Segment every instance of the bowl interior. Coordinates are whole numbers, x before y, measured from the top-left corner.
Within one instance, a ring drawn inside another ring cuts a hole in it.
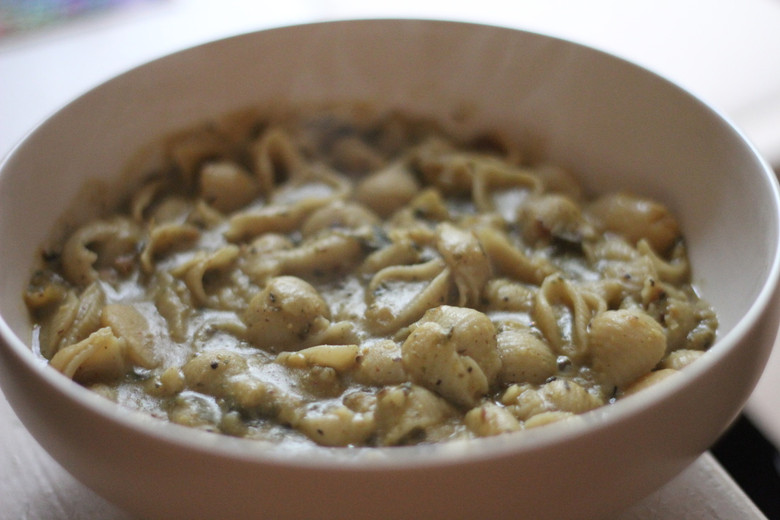
[[[721,116],[680,89],[642,69],[602,53],[548,37],[506,29],[465,24],[407,21],[355,21],[294,27],[246,35],[201,46],[158,60],[122,75],[79,98],[41,125],[5,160],[0,177],[0,314],[18,339],[9,338],[19,348],[30,339],[30,325],[21,296],[32,269],[36,252],[89,178],[113,184],[137,150],[170,131],[240,108],[272,102],[296,104],[357,100],[408,110],[474,128],[502,128],[528,143],[528,152],[572,169],[593,193],[626,189],[663,200],[680,219],[689,244],[696,284],[719,313],[721,339],[734,329],[761,292],[776,260],[778,236],[777,192],[769,171],[739,133]],[[83,214],[97,212],[103,202],[94,200],[80,206]]]

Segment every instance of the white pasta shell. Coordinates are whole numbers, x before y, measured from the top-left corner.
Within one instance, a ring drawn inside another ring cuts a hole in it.
[[[193,390],[216,397],[232,397],[234,392],[231,386],[231,378],[247,370],[246,360],[239,354],[225,349],[220,349],[199,354],[186,363],[181,369],[187,386]]]
[[[257,184],[249,172],[234,162],[229,161],[207,162],[201,169],[198,181],[199,185],[200,196],[213,208],[223,213],[235,211],[250,203],[255,197],[258,191]]]
[[[537,284],[541,284],[544,278],[556,271],[554,266],[540,257],[530,257],[512,244],[504,233],[489,227],[480,227],[474,231],[483,249],[490,260],[494,272],[519,281]]]
[[[140,238],[140,230],[130,218],[116,217],[108,220],[99,220],[88,223],[78,229],[68,238],[63,247],[61,256],[63,271],[68,281],[77,286],[85,286],[97,280],[99,276],[94,266],[99,262],[109,264],[123,254],[134,253]],[[95,250],[101,251],[100,256]]]
[[[389,334],[421,318],[426,311],[447,301],[451,284],[451,274],[442,261],[437,258],[425,263],[406,266],[390,266],[381,270],[373,276],[368,286],[366,295],[367,307],[365,315],[368,328],[376,334]]]
[[[156,258],[170,251],[192,245],[200,236],[200,230],[194,226],[188,224],[170,223],[165,223],[157,226],[153,227],[149,233],[149,239],[140,256],[141,265],[144,271],[148,273],[152,273],[155,267],[154,263]]]

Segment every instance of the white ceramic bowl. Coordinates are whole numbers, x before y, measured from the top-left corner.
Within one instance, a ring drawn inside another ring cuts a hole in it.
[[[9,402],[40,444],[78,479],[118,505],[145,518],[536,518],[591,518],[630,505],[675,476],[716,440],[746,401],[766,362],[778,325],[778,189],[772,173],[738,131],[715,111],[674,85],[632,64],[569,42],[513,30],[465,24],[410,20],[337,22],[276,29],[215,42],[152,62],[106,83],[68,105],[34,131],[5,159],[0,176],[1,384]],[[252,442],[199,432],[128,412],[71,382],[36,358],[28,347],[31,329],[21,296],[37,249],[87,178],[115,179],[135,151],[158,135],[236,108],[276,100],[297,103],[356,99],[399,107],[445,119],[468,110],[475,124],[506,127],[520,136],[532,136],[549,160],[573,168],[592,191],[630,189],[665,201],[679,217],[688,240],[697,283],[720,315],[719,339],[708,354],[677,377],[569,424],[557,424],[520,434],[462,444],[361,451],[315,450],[304,455],[268,449]]]

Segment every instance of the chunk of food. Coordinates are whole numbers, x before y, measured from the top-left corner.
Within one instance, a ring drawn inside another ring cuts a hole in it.
[[[660,324],[639,310],[616,310],[602,312],[591,321],[589,336],[589,349],[591,360],[591,366],[605,384],[610,384],[622,388],[649,372],[661,361],[666,351],[666,337]]]
[[[326,303],[314,287],[302,279],[291,276],[280,276],[270,280],[263,290],[251,300],[243,318],[247,326],[247,337],[254,346],[276,352],[300,349],[303,341],[310,335],[323,331],[329,326],[330,310]]]
[[[471,407],[487,394],[494,383],[501,367],[501,360],[497,346],[495,328],[487,316],[472,309],[448,306],[442,306],[430,310],[414,325],[413,330],[402,346],[403,366],[415,382],[440,395],[458,406]]]
[[[431,430],[439,427],[449,419],[457,416],[458,412],[453,406],[440,397],[424,388],[415,385],[406,384],[386,387],[377,394],[377,401],[375,417],[380,445],[396,445],[423,439],[431,435]]]
[[[524,382],[540,384],[557,373],[557,358],[548,345],[536,334],[529,328],[510,328],[500,332],[497,336],[497,347],[501,360],[501,368],[498,375],[500,381],[504,383],[511,383]]]
[[[355,196],[357,200],[369,207],[379,215],[386,218],[399,209],[403,207],[417,195],[420,189],[419,183],[403,163],[395,163],[388,167],[378,171],[366,177],[357,184]]]
[[[336,405],[320,409],[320,407],[311,407],[294,425],[310,438],[319,444],[327,446],[344,446],[364,444],[377,427],[372,413],[364,413],[356,412],[343,405]]]
[[[385,339],[362,346],[359,350],[357,362],[354,368],[353,377],[359,384],[379,387],[400,384],[409,380],[403,366],[401,348],[395,341]]]
[[[101,320],[104,326],[110,327],[114,335],[125,339],[127,343],[127,358],[130,363],[145,368],[154,368],[159,362],[158,355],[155,351],[155,338],[145,317],[135,307],[125,304],[107,304],[102,311]]]
[[[519,209],[517,220],[522,229],[523,236],[528,243],[533,244],[546,243],[554,239],[558,239],[578,244],[590,230],[581,213],[579,205],[565,195],[553,193],[530,197]]]
[[[615,193],[602,196],[595,200],[587,209],[587,213],[598,229],[602,231],[609,231],[621,234],[634,244],[641,239],[645,239],[653,249],[660,254],[666,253],[681,236],[680,228],[676,220],[665,206],[649,199],[625,193]]]
[[[251,174],[239,165],[231,162],[222,161],[205,164],[201,170],[199,180],[201,197],[210,205],[219,211],[225,213],[237,210],[250,203],[255,197],[258,191],[258,186]]]
[[[124,217],[115,217],[110,219],[96,221],[80,228],[67,239],[62,250],[62,262],[63,272],[68,281],[77,286],[85,286],[100,279],[115,276],[122,276],[137,254],[140,231],[134,221]]]
[[[277,356],[277,361],[292,367],[304,368],[310,366],[315,366],[328,367],[340,372],[347,371],[354,367],[357,362],[359,346],[352,344],[350,345],[320,345],[303,349],[294,353],[288,352],[284,352]]]
[[[117,379],[125,373],[127,366],[125,362],[125,356],[126,344],[124,340],[115,336],[109,327],[104,327],[96,331],[81,341],[62,349],[55,354],[50,363],[55,368],[70,378],[83,383],[89,383],[97,381],[109,381]]]
[[[489,260],[476,237],[471,232],[461,230],[448,223],[441,223],[437,228],[436,247],[452,273],[454,281],[458,291],[458,305],[473,307],[479,303],[480,296],[492,273]]]
[[[516,431],[522,428],[521,423],[505,408],[495,403],[489,402],[471,410],[465,415],[464,420],[467,427],[477,435],[481,437],[492,436]]]

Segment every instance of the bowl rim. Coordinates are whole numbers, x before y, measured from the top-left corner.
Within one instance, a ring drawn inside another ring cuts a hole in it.
[[[527,29],[475,22],[419,18],[370,18],[311,22],[257,30],[204,42],[164,55],[131,68],[87,90],[54,111],[26,133],[0,161],[0,187],[7,167],[31,136],[66,107],[104,87],[154,63],[173,59],[228,40],[261,37],[263,33],[294,30],[315,26],[333,26],[347,24],[445,24],[470,26],[477,30],[496,30],[516,32],[585,49],[639,70],[662,81],[700,106],[700,110],[709,111],[751,154],[757,162],[763,184],[771,193],[775,218],[771,223],[776,240],[771,266],[756,298],[734,327],[716,341],[704,356],[686,368],[683,376],[673,377],[633,395],[565,421],[501,436],[414,446],[355,448],[296,447],[287,449],[261,441],[211,433],[153,418],[147,413],[122,407],[77,384],[39,359],[28,345],[11,330],[4,317],[0,315],[0,348],[6,349],[53,390],[90,412],[139,434],[186,450],[254,463],[290,465],[301,469],[324,468],[330,470],[372,471],[397,468],[443,466],[499,457],[512,453],[532,451],[587,435],[596,434],[691,386],[752,330],[766,310],[780,286],[780,188],[774,172],[755,147],[727,116],[683,87],[652,70],[621,57],[580,42]]]

